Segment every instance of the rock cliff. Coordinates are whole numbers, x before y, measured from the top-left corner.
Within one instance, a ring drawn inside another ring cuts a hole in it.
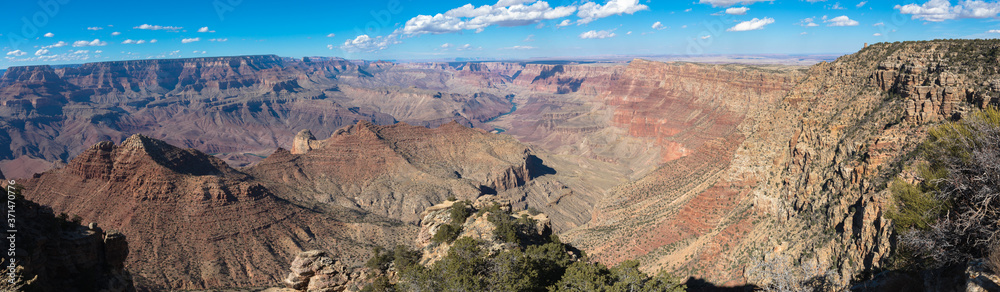
[[[13,283],[6,280],[0,283],[0,288],[4,291],[98,291],[121,292],[136,291],[131,274],[125,265],[129,252],[126,236],[115,230],[104,230],[93,223],[83,226],[78,222],[67,221],[68,218],[56,216],[51,209],[28,200],[16,200],[17,232],[13,233],[4,232],[4,238],[15,236],[16,254],[19,262],[15,262],[17,278]],[[8,264],[5,257],[4,266],[6,271]]]

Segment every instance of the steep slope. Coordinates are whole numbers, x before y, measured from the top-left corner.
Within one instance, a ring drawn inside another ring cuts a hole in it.
[[[964,110],[991,101],[998,93],[992,85],[997,76],[990,68],[997,65],[997,41],[937,41],[877,44],[831,63],[818,64],[786,95],[764,95],[745,101],[743,109],[732,111],[741,114],[744,120],[731,127],[697,129],[684,143],[703,141],[701,148],[691,149],[686,156],[671,160],[647,176],[617,188],[597,207],[595,218],[584,228],[571,231],[567,237],[601,261],[613,263],[632,258],[640,259],[649,271],[664,268],[716,283],[737,283],[768,281],[758,277],[751,264],[766,258],[788,256],[797,263],[812,263],[838,272],[840,285],[883,264],[892,250],[890,224],[883,214],[890,199],[885,183],[899,174],[910,153],[925,134],[927,122],[960,116]],[[673,133],[669,117],[657,127],[631,127],[653,133]],[[745,100],[739,98],[727,98],[729,109]],[[751,84],[768,84],[769,78],[750,78],[759,80]],[[710,133],[720,133],[717,139],[703,139]],[[716,119],[722,127],[730,123]]]
[[[145,289],[199,289],[213,287],[258,286],[279,282],[283,275],[277,267],[283,267],[299,252],[312,248],[336,246],[350,259],[361,260],[367,255],[366,244],[386,245],[411,231],[387,221],[379,224],[361,223],[361,219],[344,216],[335,218],[297,206],[277,197],[249,176],[227,166],[225,162],[196,150],[176,148],[162,141],[134,134],[119,145],[104,141],[93,146],[71,161],[67,167],[45,172],[26,182],[24,193],[26,198],[50,206],[56,212],[78,215],[105,227],[119,230],[129,238],[129,255],[127,266],[132,272],[138,286]]]
[[[245,170],[279,195],[306,204],[319,203],[353,208],[409,222],[416,222],[420,211],[449,197],[472,199],[484,193],[497,193],[524,185],[532,176],[533,168],[538,168],[528,147],[511,138],[465,127],[453,122],[432,129],[403,123],[382,127],[364,121],[355,125],[336,130],[327,140],[316,140],[309,131],[304,131],[297,135],[291,151],[280,149],[263,161]]]
[[[14,237],[17,257],[13,270],[17,276],[0,282],[0,291],[96,291],[125,292],[136,291],[131,276],[124,264],[129,252],[127,238],[120,232],[113,230],[104,230],[95,224],[84,226],[55,215],[51,209],[31,201],[18,198],[15,203],[15,209],[17,213],[16,232],[8,233],[5,228],[4,238]],[[9,263],[5,260],[5,270]]]

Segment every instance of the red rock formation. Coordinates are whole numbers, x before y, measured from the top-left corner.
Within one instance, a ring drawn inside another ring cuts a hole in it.
[[[119,230],[129,238],[130,253],[127,264],[139,286],[152,289],[201,289],[213,287],[254,286],[276,283],[284,278],[284,267],[298,252],[313,248],[338,246],[345,259],[357,263],[364,260],[367,250],[356,243],[373,242],[383,244],[406,230],[387,226],[377,227],[364,223],[346,223],[350,218],[333,219],[314,211],[301,208],[275,196],[266,188],[247,175],[228,167],[225,162],[192,149],[181,149],[141,135],[134,135],[119,145],[106,142],[95,145],[73,160],[64,168],[45,172],[25,183],[25,197],[50,206],[57,212],[77,215],[105,227]]]

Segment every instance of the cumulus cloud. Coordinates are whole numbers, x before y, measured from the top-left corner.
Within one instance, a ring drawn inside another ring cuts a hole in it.
[[[614,37],[616,34],[609,30],[603,30],[599,31],[595,30],[591,30],[583,33],[578,36],[582,39],[601,39]]]
[[[41,47],[44,49],[52,48],[56,48],[66,46],[69,44],[63,41],[60,41],[51,45]]]
[[[22,56],[27,54],[27,53],[20,50],[16,50],[8,52],[7,51],[6,55],[11,56]]]
[[[577,23],[585,24],[598,19],[614,15],[629,14],[644,10],[648,10],[648,6],[642,4],[638,4],[638,0],[611,0],[603,5],[600,5],[593,2],[587,2],[580,6],[578,10],[577,16],[581,18]]]
[[[197,37],[193,38],[183,38],[181,42],[186,44],[187,43],[196,42],[200,41],[200,37]]]
[[[155,43],[158,41],[156,39],[152,39],[151,41],[150,39],[150,43]]]
[[[529,46],[512,46],[514,47],[510,47],[500,48],[500,50],[526,50],[535,49],[535,47]]]
[[[858,8],[860,8],[867,4],[867,1],[862,1],[855,6]]]
[[[208,41],[213,42],[224,42],[228,41],[228,38],[211,38],[213,39],[208,39]]]
[[[988,33],[1000,33],[1000,29],[993,29],[995,30],[990,30],[986,32]]]
[[[326,35],[326,37],[333,37],[336,35],[333,33],[329,33],[331,34]]]
[[[101,50],[95,50],[95,53],[98,54],[103,53],[103,51]]]
[[[708,4],[714,7],[729,7],[738,4],[748,5],[759,2],[769,2],[774,0],[700,0],[699,3],[702,4]]]
[[[732,8],[727,8],[725,11],[726,14],[735,15],[745,15],[750,9],[747,7],[730,7]]]
[[[766,17],[762,19],[754,18],[751,20],[742,22],[726,30],[729,31],[735,32],[738,31],[745,31],[758,30],[763,29],[766,25],[774,23],[775,19]]]
[[[104,28],[102,27],[88,27],[87,30],[98,31],[96,30],[101,30]]]
[[[142,24],[142,25],[134,27],[133,26],[134,29],[151,30],[180,30],[184,28],[182,27],[168,26],[152,25],[146,24]]]
[[[43,35],[45,37],[53,37],[54,35],[53,33],[49,32]]]
[[[939,22],[947,20],[967,18],[983,18],[996,17],[1000,12],[1000,2],[989,2],[977,0],[965,0],[959,1],[957,5],[952,6],[949,0],[931,0],[921,4],[897,5],[893,8],[899,10],[901,14],[910,14],[912,19],[920,19],[932,22]]]
[[[806,18],[802,20],[796,25],[799,25],[805,27],[814,27],[819,26],[819,25],[815,23],[815,18]]]
[[[113,36],[117,36],[121,34],[120,32],[112,32],[111,35]]]
[[[661,30],[665,28],[665,27],[659,20],[652,25],[653,30],[654,29]]]
[[[571,25],[572,22],[570,20],[566,19],[567,20],[564,20],[557,25],[558,27],[562,27]]]
[[[840,16],[827,20],[823,21],[829,24],[826,26],[855,26],[860,25],[858,21],[853,20],[846,16]]]
[[[398,39],[393,35],[385,37],[381,36],[373,37],[366,35],[360,35],[353,39],[345,41],[344,44],[340,46],[341,50],[352,53],[361,52],[373,52],[386,49],[389,45],[399,43]]]
[[[567,6],[551,7],[546,1],[538,1],[526,6],[522,1],[502,1],[496,5],[485,5],[478,7],[468,4],[448,11],[442,14],[430,15],[419,15],[408,20],[399,32],[408,35],[453,33],[465,30],[474,30],[478,32],[492,25],[505,26],[519,26],[535,24],[543,20],[557,19],[571,15],[577,8],[573,6]],[[500,6],[500,4],[519,3],[508,6]]]
[[[465,44],[462,46],[455,49],[459,51],[469,50],[473,49],[471,45],[469,44]],[[481,49],[481,46],[480,48],[477,49]]]
[[[49,50],[45,49],[40,49],[36,51],[34,55],[36,56],[40,56],[45,55],[49,53]]]
[[[75,47],[97,46],[103,46],[107,45],[107,42],[101,41],[98,39],[93,39],[95,40],[91,41],[82,40],[74,42],[72,46]]]
[[[202,33],[208,32],[210,31],[208,27],[202,27],[198,29],[197,32]]]
[[[120,44],[143,44],[148,42],[145,40],[137,40],[127,39]],[[155,40],[151,40],[150,43],[155,42]]]
[[[452,47],[453,45],[449,43],[445,43],[440,46],[440,48],[445,49]]]

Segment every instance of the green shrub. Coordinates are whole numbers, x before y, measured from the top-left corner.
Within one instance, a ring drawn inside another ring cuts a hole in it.
[[[440,243],[445,242],[450,243],[455,240],[461,231],[461,227],[456,227],[450,224],[442,224],[432,238],[432,242],[436,243]]]

